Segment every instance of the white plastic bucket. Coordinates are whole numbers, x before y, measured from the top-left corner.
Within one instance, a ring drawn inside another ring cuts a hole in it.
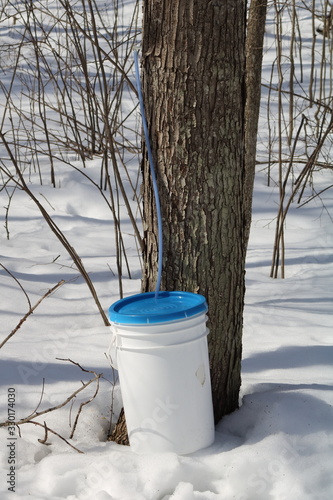
[[[129,297],[121,300],[112,305],[109,310],[112,335],[110,351],[113,362],[118,371],[130,444],[134,451],[141,453],[171,451],[181,454],[188,454],[210,445],[214,440],[214,425],[208,355],[206,318],[207,306],[205,299],[200,295],[183,292],[159,292],[157,300],[154,293],[147,293]]]

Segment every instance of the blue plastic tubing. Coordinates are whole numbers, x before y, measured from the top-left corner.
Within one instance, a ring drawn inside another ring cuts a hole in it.
[[[153,185],[157,216],[158,228],[158,272],[155,293],[155,299],[157,299],[160,288],[162,273],[163,251],[162,215],[159,196],[156,175],[150,141],[147,122],[145,112],[140,78],[138,57],[138,53],[134,51],[134,60],[136,81],[142,121],[150,168]]]

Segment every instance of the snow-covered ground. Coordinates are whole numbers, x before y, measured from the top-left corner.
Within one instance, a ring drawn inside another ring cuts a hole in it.
[[[205,450],[183,457],[171,453],[151,456],[136,455],[128,448],[105,441],[113,386],[103,380],[97,397],[83,409],[72,444],[85,453],[79,454],[56,436],[49,435],[48,446],[39,443],[45,432],[29,423],[21,426],[22,437],[16,443],[18,465],[16,472],[17,496],[23,499],[178,499],[315,500],[329,500],[333,492],[332,379],[333,375],[332,314],[333,285],[332,246],[332,226],[321,207],[309,209],[306,216],[292,213],[287,226],[287,279],[274,281],[268,277],[274,231],[274,190],[265,186],[263,176],[258,175],[256,183],[253,222],[247,262],[247,289],[245,314],[242,398],[240,409],[224,419],[217,427],[215,443]],[[109,341],[109,330],[101,325],[101,320],[80,279],[70,281],[75,272],[51,262],[62,250],[51,237],[46,237],[45,230],[29,199],[17,199],[11,240],[1,237],[1,260],[20,280],[34,302],[62,277],[69,281],[43,302],[1,350],[1,413],[3,421],[7,415],[7,388],[16,389],[16,417],[21,418],[31,413],[39,403],[44,377],[45,385],[41,409],[59,404],[80,386],[80,379],[88,380],[79,368],[55,358],[71,358],[86,368],[101,373],[111,381],[112,373],[105,355]],[[97,199],[93,214],[72,214],[68,207],[68,190],[53,190],[52,204],[63,219],[63,228],[79,241],[82,231],[85,236],[81,245],[106,309],[117,296],[116,280],[109,275],[105,265],[112,248],[111,230],[98,207]],[[14,281],[1,270],[1,340],[9,333],[27,310],[26,299]],[[71,410],[67,407],[38,419],[64,437],[68,437],[78,408],[78,401]],[[5,481],[9,466],[8,429],[1,428],[1,499],[14,498]],[[139,290],[139,280],[133,280],[127,287],[128,292]],[[93,395],[95,388],[90,386],[79,400],[84,401]],[[70,185],[71,200],[76,199],[74,189],[80,194],[82,187]],[[119,392],[115,389],[115,406],[119,406]],[[94,235],[100,229],[98,240]]]
[[[255,184],[252,228],[247,258],[247,287],[244,317],[244,335],[240,408],[219,423],[213,445],[186,457],[171,453],[138,455],[129,448],[106,441],[112,405],[116,415],[121,406],[120,390],[106,354],[110,338],[109,329],[105,327],[85,283],[74,268],[64,249],[46,226],[33,202],[22,191],[16,191],[11,204],[8,223],[9,239],[4,228],[7,199],[4,191],[0,191],[0,265],[0,344],[29,310],[28,298],[7,270],[20,282],[33,305],[51,288],[61,280],[67,281],[42,302],[0,350],[0,423],[15,415],[15,420],[60,404],[95,375],[65,360],[71,359],[86,369],[102,375],[97,396],[83,407],[73,438],[69,439],[80,404],[92,398],[96,390],[96,381],[78,394],[74,402],[36,419],[60,435],[48,433],[46,444],[39,442],[45,438],[44,428],[26,422],[18,429],[0,428],[0,495],[2,500],[15,498],[41,500],[112,500],[330,500],[333,495],[333,341],[333,263],[332,192],[328,191],[302,208],[292,206],[286,224],[286,278],[275,280],[269,278],[278,198],[277,187],[267,187],[266,173],[258,171]],[[38,197],[41,193],[51,215],[80,255],[93,281],[104,309],[119,298],[117,278],[115,274],[115,251],[112,218],[104,200],[88,180],[69,167],[59,166],[57,176],[61,189],[39,184],[37,174],[31,176],[31,188]],[[127,254],[135,271],[131,279],[123,278],[126,295],[140,290],[140,269],[131,226],[128,222],[128,231],[124,230]],[[331,184],[331,173],[327,170],[316,182],[317,190]],[[11,459],[15,459],[15,493],[9,490],[11,467]],[[97,180],[101,169],[97,161],[90,164],[90,175]],[[266,56],[264,70],[269,71],[273,55]],[[263,125],[259,133],[262,145],[265,129]]]

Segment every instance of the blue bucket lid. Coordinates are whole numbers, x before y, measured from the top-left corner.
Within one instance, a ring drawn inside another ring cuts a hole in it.
[[[188,318],[198,314],[207,312],[208,308],[205,297],[201,295],[188,292],[173,291],[173,292],[164,291],[159,293],[155,299],[155,292],[149,292],[131,296],[120,300],[111,305],[109,309],[109,318],[111,322],[121,324],[134,324],[138,325],[142,324],[161,323],[179,320]]]

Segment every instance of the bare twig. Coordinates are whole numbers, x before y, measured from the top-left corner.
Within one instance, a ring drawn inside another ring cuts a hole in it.
[[[42,402],[44,396],[45,382],[45,378],[43,378],[42,384],[42,388],[39,401],[35,409],[27,418],[28,418],[36,413]]]
[[[0,423],[0,427],[7,427],[11,425],[21,425],[30,422],[36,418],[59,409],[65,406],[75,397],[82,391],[88,387],[89,385],[102,377],[102,374],[99,374],[84,384],[78,389],[74,392],[64,401],[58,405],[52,407],[45,410],[39,412],[35,411],[27,417],[26,417],[14,422],[10,421],[7,421]]]
[[[58,433],[52,429],[50,427],[46,426],[45,422],[42,424],[38,422],[33,421],[29,421],[25,423],[28,423],[45,428],[45,432],[49,432],[55,435],[60,439],[65,442],[65,443],[76,451],[81,454],[84,454],[84,452],[80,450],[72,444],[66,439]],[[38,441],[45,445],[47,443],[42,443],[42,441],[40,440]]]
[[[44,295],[44,296],[40,298],[34,306],[29,309],[29,310],[12,331],[4,340],[0,345],[0,349],[4,346],[9,339],[19,330],[22,325],[30,315],[31,315],[44,299],[51,295],[54,291],[65,283],[65,280],[61,280],[60,282],[56,284],[53,288],[49,289]]]
[[[29,297],[27,293],[18,279],[2,264],[0,262],[0,266],[14,279],[21,289],[25,296],[27,300],[29,307],[30,310],[31,308],[31,302]],[[2,343],[0,346],[1,349],[2,345]]]
[[[91,370],[84,369],[80,364],[70,359],[56,358],[57,359],[63,361],[67,361],[79,367],[82,371],[87,373],[91,373],[95,375],[95,380],[97,381],[95,393],[94,392],[93,396],[86,401],[80,404],[80,406],[75,419],[72,431],[70,435],[70,439],[72,439],[74,435],[80,415],[82,410],[84,406],[88,404],[95,399],[99,390],[99,379],[104,375],[102,374],[98,375],[95,371]]]
[[[48,428],[45,421],[44,420],[44,424],[45,434],[43,439],[38,439],[38,443],[39,442],[42,444],[48,445],[51,443],[47,443],[48,435]]]
[[[110,382],[112,385],[111,395],[110,416],[109,426],[108,433],[108,437],[111,435],[112,431],[113,422],[114,406],[114,399],[115,395],[114,394],[116,385],[118,380],[118,376],[117,372],[113,366],[112,367],[110,355],[107,355],[105,352],[105,355],[109,362],[112,372],[112,382]]]

